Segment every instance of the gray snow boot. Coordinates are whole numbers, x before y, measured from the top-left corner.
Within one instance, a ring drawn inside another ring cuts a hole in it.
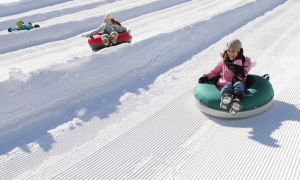
[[[110,38],[113,44],[115,45],[117,42],[118,33],[114,31],[110,34]]]
[[[232,102],[231,108],[229,112],[230,113],[233,115],[236,115],[241,108],[242,108],[242,104],[243,96],[241,93],[237,92],[238,93],[234,93],[234,98]]]
[[[229,104],[232,102],[232,97],[233,99],[232,93],[228,90],[226,90],[222,92],[222,94],[220,106],[222,109],[227,109]]]
[[[102,41],[105,46],[108,46],[109,44],[109,36],[107,34],[103,34],[101,37]]]

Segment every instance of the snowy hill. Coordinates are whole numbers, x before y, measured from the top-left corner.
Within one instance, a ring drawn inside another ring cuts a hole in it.
[[[48,1],[28,0],[0,1],[0,4],[0,86],[0,179],[299,179],[300,123],[300,73],[298,60],[300,59],[300,0],[294,0],[158,0],[58,0]],[[199,77],[210,70],[218,62],[227,42],[235,38],[241,39],[246,56],[256,59],[257,65],[249,73],[261,75],[268,73],[275,93],[273,105],[267,112],[253,117],[232,120],[216,118],[200,112],[194,103],[193,91]],[[115,18],[132,31],[133,40],[131,44],[125,44],[96,51],[91,50],[86,39],[80,36],[98,28],[106,13],[112,13]],[[42,26],[29,31],[7,32],[7,28],[15,26],[18,19]]]

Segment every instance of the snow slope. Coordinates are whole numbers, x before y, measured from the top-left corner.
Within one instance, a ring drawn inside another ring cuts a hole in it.
[[[0,35],[2,42],[0,46],[0,142],[0,179],[300,179],[299,153],[300,111],[299,82],[300,73],[297,61],[300,57],[300,20],[300,0],[234,0],[227,2],[219,0],[98,0],[77,0],[44,2],[35,0],[21,0],[16,2],[0,4],[1,20]],[[211,69],[220,59],[219,53],[223,51],[227,42],[234,38],[240,38],[246,55],[257,60],[257,66],[251,70],[252,74],[269,74],[275,92],[274,103],[268,112],[249,118],[229,120],[212,117],[199,111],[193,101],[193,89],[199,77]],[[133,42],[93,52],[89,47],[86,39],[79,36],[97,28],[106,13],[111,13],[126,27],[132,30]],[[41,28],[27,31],[9,33],[5,30],[14,24],[18,19],[40,24]],[[24,5],[24,9],[15,8]]]

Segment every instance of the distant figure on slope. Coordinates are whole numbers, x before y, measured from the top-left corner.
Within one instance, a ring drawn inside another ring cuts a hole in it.
[[[34,25],[33,26],[31,22],[30,22],[26,25],[24,25],[24,22],[20,20],[16,22],[16,27],[14,28],[9,28],[8,30],[9,32],[23,30],[29,30],[31,29],[40,27],[38,24]]]
[[[130,36],[131,32],[131,31],[121,25],[121,23],[115,19],[113,17],[111,14],[106,14],[105,17],[103,24],[100,26],[94,31],[88,34],[84,35],[81,36],[84,37],[91,37],[95,34],[102,32],[102,34],[101,38],[103,42],[104,45],[107,46],[109,45],[109,39],[114,43],[112,44],[116,44],[117,39],[118,35],[118,32],[122,30],[127,31],[127,32]]]
[[[244,56],[243,53],[242,43],[238,39],[234,39],[228,43],[226,49],[222,55],[222,60],[218,62],[218,63],[212,70],[205,74],[199,79],[199,83],[203,83],[205,81],[221,75],[217,82],[216,86],[221,92],[221,100],[220,107],[225,110],[232,102],[232,107],[229,112],[234,115],[236,115],[238,111],[242,108],[242,100],[245,95],[246,83],[247,76],[251,68],[250,66],[251,62],[250,58]]]

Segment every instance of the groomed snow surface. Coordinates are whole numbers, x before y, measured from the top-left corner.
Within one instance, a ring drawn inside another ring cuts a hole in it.
[[[299,67],[300,63],[300,0],[294,0],[138,0],[17,0],[1,2],[0,7],[0,135],[0,179],[147,179],[300,179],[300,71]],[[257,66],[250,71],[251,74],[269,74],[275,94],[273,104],[267,112],[252,117],[241,119],[222,119],[207,115],[199,111],[194,103],[193,90],[200,76],[210,70],[218,62],[227,42],[236,37],[242,41],[245,55],[257,60]],[[115,18],[132,31],[133,40],[131,44],[123,44],[98,51],[92,51],[83,35],[99,27],[106,13],[112,13]],[[42,26],[36,29],[9,33],[7,29],[14,26],[18,19]]]

